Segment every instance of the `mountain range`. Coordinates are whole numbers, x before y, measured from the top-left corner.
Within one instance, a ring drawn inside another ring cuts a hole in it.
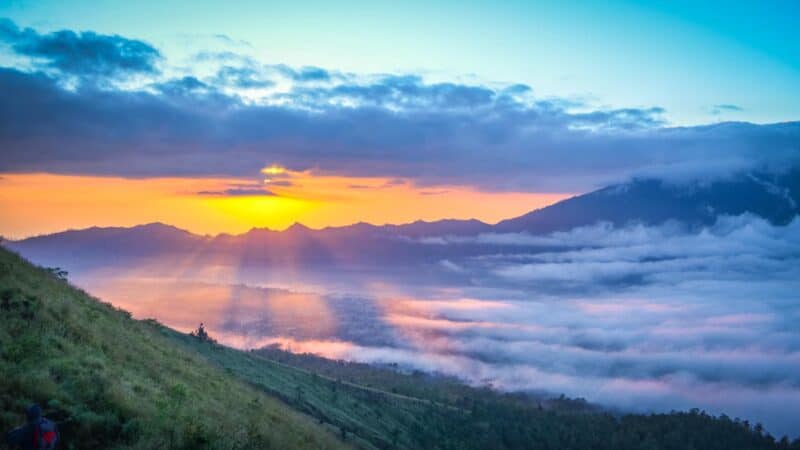
[[[746,213],[761,217],[775,225],[786,225],[800,212],[800,167],[776,173],[753,172],[707,182],[679,183],[653,179],[637,179],[573,197],[493,225],[476,220],[442,220],[433,222],[417,221],[409,224],[380,226],[364,223],[314,230],[298,223],[281,232],[257,227],[239,235],[221,234],[214,236],[200,236],[163,223],[153,223],[126,228],[122,227],[92,228],[68,231],[5,242],[6,246],[39,263],[78,269],[100,265],[112,265],[142,258],[148,259],[179,255],[205,261],[246,266],[301,265],[305,266],[393,265],[438,261],[451,257],[484,254],[498,245],[475,239],[461,239],[457,245],[430,245],[434,237],[472,237],[488,234],[522,233],[540,235],[606,222],[618,227],[630,224],[657,225],[672,221],[694,228],[710,225],[721,215],[740,215]],[[505,252],[515,252],[514,246],[506,244],[502,245]]]

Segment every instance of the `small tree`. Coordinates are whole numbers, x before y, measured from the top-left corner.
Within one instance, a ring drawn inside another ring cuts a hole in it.
[[[190,333],[191,336],[196,337],[199,341],[204,342],[215,344],[216,340],[210,337],[210,336],[206,331],[203,323],[201,322],[198,328]]]
[[[64,280],[66,280],[69,274],[66,270],[64,270],[59,267],[49,267],[45,269],[48,271],[58,278]]]

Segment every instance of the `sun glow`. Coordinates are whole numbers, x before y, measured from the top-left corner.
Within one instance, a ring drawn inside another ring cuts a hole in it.
[[[43,174],[0,174],[0,233],[11,239],[74,228],[97,226],[126,226],[159,221],[202,234],[241,233],[255,227],[283,229],[297,222],[313,228],[347,225],[362,221],[376,224],[405,223],[417,220],[462,219],[472,218],[492,222],[515,216],[560,200],[570,194],[507,192],[487,192],[464,186],[421,187],[406,179],[350,177],[291,171],[275,164],[260,170],[269,180],[257,180],[242,178],[153,178],[141,179]]]
[[[208,199],[205,204],[217,215],[237,224],[232,233],[253,227],[282,228],[294,222],[291,218],[302,216],[314,207],[314,202],[306,200],[285,197],[269,196],[244,196],[240,197],[219,197]]]
[[[274,165],[274,164],[269,166],[262,169],[260,173],[267,175],[280,175],[285,173],[288,171],[283,167],[278,165]]]

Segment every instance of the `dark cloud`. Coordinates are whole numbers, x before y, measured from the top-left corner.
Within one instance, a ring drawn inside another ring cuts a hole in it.
[[[297,82],[323,82],[331,80],[332,76],[331,73],[324,69],[312,66],[305,66],[298,69],[282,64],[268,66],[283,76]]]
[[[186,96],[206,92],[213,90],[213,88],[195,77],[191,76],[187,76],[182,78],[169,80],[161,83],[157,83],[153,86],[160,92],[168,96]]]
[[[83,77],[118,77],[136,74],[152,75],[158,72],[157,63],[161,57],[160,51],[143,41],[130,39],[115,35],[98,34],[90,31],[78,33],[68,30],[62,30],[42,35],[30,28],[21,29],[13,22],[7,19],[0,19],[0,39],[10,45],[13,51],[20,55],[28,56],[43,67],[57,70],[65,74],[75,75]]]
[[[264,88],[270,87],[274,85],[274,81],[265,78],[261,72],[251,67],[238,67],[225,65],[221,67],[212,79],[214,85],[226,86],[243,89]]]
[[[223,51],[202,51],[195,53],[192,57],[193,60],[199,62],[209,62],[232,63],[236,63],[240,65],[246,65],[253,66],[258,64],[253,59],[247,56],[227,50]]]
[[[234,39],[229,36],[225,34],[221,34],[213,34],[212,37],[229,46],[238,47],[253,47],[249,42],[244,40]]]
[[[711,107],[711,114],[716,115],[720,115],[724,113],[738,112],[745,111],[742,107],[732,104],[718,104]]]
[[[344,83],[329,87],[298,87],[283,96],[295,105],[314,110],[344,104],[355,104],[362,108],[376,107],[393,111],[409,112],[415,110],[425,110],[433,113],[442,111],[485,107],[493,104],[497,96],[496,92],[488,88],[447,83],[425,84],[419,76],[395,76],[391,75],[382,77],[374,82],[365,84],[353,83]],[[508,98],[498,98],[500,102]]]
[[[285,187],[289,187],[294,185],[294,183],[288,180],[270,180],[269,183],[272,186]]]
[[[665,121],[660,116],[666,111],[662,108],[656,107],[645,109],[634,109],[628,108],[605,111],[598,111],[582,114],[575,114],[573,118],[575,127],[585,126],[591,128],[596,128],[616,130],[632,130],[640,128],[651,128],[664,125]]]
[[[222,197],[227,196],[275,196],[276,194],[270,191],[263,185],[259,183],[226,183],[224,187],[220,189],[198,191],[194,194],[206,196],[218,196]]]
[[[269,70],[250,57],[229,51],[205,51],[194,54],[192,58],[196,62],[217,64],[216,71],[213,76],[209,77],[208,82],[218,87],[226,87],[242,89],[267,88],[275,85],[275,81],[269,78]]]
[[[330,82],[336,79],[344,79],[349,77],[337,72],[332,72],[322,68],[314,66],[292,67],[285,64],[261,64],[252,57],[228,50],[221,51],[203,51],[196,53],[191,57],[194,61],[206,63],[219,63],[221,68],[228,67],[240,68],[244,70],[251,70],[258,74],[263,80],[269,79],[274,83],[275,79],[282,78],[297,83],[323,83]],[[266,73],[270,77],[263,77]]]
[[[275,194],[263,188],[251,188],[241,187],[239,188],[232,188],[216,191],[201,191],[197,192],[198,195],[217,196],[274,196]]]
[[[719,104],[714,106],[714,108],[718,110],[733,111],[744,111],[742,110],[744,109],[739,106],[731,104]]]
[[[44,73],[8,68],[0,69],[0,87],[17,95],[4,97],[0,104],[0,143],[4,150],[0,170],[123,175],[127,176],[200,175],[257,176],[259,168],[274,162],[295,170],[312,170],[337,174],[412,179],[420,185],[465,184],[488,189],[570,191],[589,189],[634,175],[675,179],[704,179],[750,168],[780,168],[800,160],[800,122],[765,125],[730,123],[691,127],[668,127],[661,107],[600,109],[562,99],[537,99],[529,86],[519,84],[497,88],[448,82],[428,83],[416,75],[347,76],[314,67],[265,66],[246,56],[230,52],[207,52],[195,55],[195,60],[211,63],[216,72],[207,77],[187,76],[170,80],[156,77],[144,86],[122,89],[105,82],[81,83],[77,89],[65,89],[61,72],[99,77],[134,73],[153,74],[160,53],[146,43],[113,36],[66,31],[44,34],[3,21],[0,34],[17,53],[41,60]],[[239,90],[275,86],[273,76],[292,79],[290,87],[255,99],[239,96]]]
[[[386,77],[364,85],[351,83],[315,88],[300,86],[278,98],[278,103],[253,104],[217,91],[213,86],[190,76],[157,84],[156,91],[97,90],[89,87],[71,91],[62,89],[57,78],[5,68],[0,71],[0,84],[5,92],[18,92],[0,101],[0,144],[5,148],[0,171],[43,170],[57,172],[147,176],[171,174],[252,176],[268,163],[276,162],[295,170],[315,169],[340,174],[413,178],[422,184],[451,183],[476,185],[492,189],[585,189],[641,171],[651,176],[685,175],[698,176],[767,164],[779,166],[796,161],[800,152],[800,122],[769,125],[730,123],[709,126],[669,128],[658,126],[662,109],[628,109],[573,113],[558,102],[515,97],[502,90],[448,83],[426,84],[417,77]]]
[[[402,179],[398,178],[388,180],[384,183],[384,187],[388,187],[402,185],[406,184],[406,181]]]

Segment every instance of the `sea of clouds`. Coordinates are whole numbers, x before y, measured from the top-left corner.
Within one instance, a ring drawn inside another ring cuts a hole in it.
[[[373,362],[398,362],[409,367],[457,375],[471,382],[511,390],[539,390],[576,396],[624,410],[661,411],[696,407],[764,423],[772,433],[800,435],[800,261],[800,219],[785,226],[774,226],[754,216],[721,217],[715,225],[693,232],[676,223],[655,227],[637,225],[619,229],[603,224],[544,236],[516,235],[484,235],[473,238],[436,238],[429,245],[457,245],[465,240],[530,245],[530,253],[490,254],[442,263],[441,271],[455,271],[471,280],[467,287],[432,289],[404,297],[396,292],[377,301],[383,306],[381,318],[395,335],[394,345],[371,345],[367,342],[327,350],[333,356]]]
[[[453,246],[445,258],[423,267],[385,274],[293,269],[291,274],[272,273],[275,280],[291,280],[291,285],[260,284],[215,273],[242,274],[247,270],[193,267],[190,278],[159,279],[153,272],[131,270],[117,274],[107,272],[75,278],[86,289],[133,312],[136,317],[155,317],[176,328],[189,330],[201,321],[224,343],[246,349],[276,343],[297,352],[313,352],[329,357],[376,363],[398,363],[402,367],[458,376],[469,383],[506,390],[562,393],[618,410],[644,412],[695,408],[761,423],[774,435],[800,436],[800,244],[800,219],[780,227],[748,214],[721,218],[713,225],[696,230],[674,222],[656,226],[631,225],[620,229],[604,223],[541,236],[522,234],[487,234],[469,237],[439,236],[419,239],[427,246]],[[488,251],[477,254],[459,250],[477,243]]]

